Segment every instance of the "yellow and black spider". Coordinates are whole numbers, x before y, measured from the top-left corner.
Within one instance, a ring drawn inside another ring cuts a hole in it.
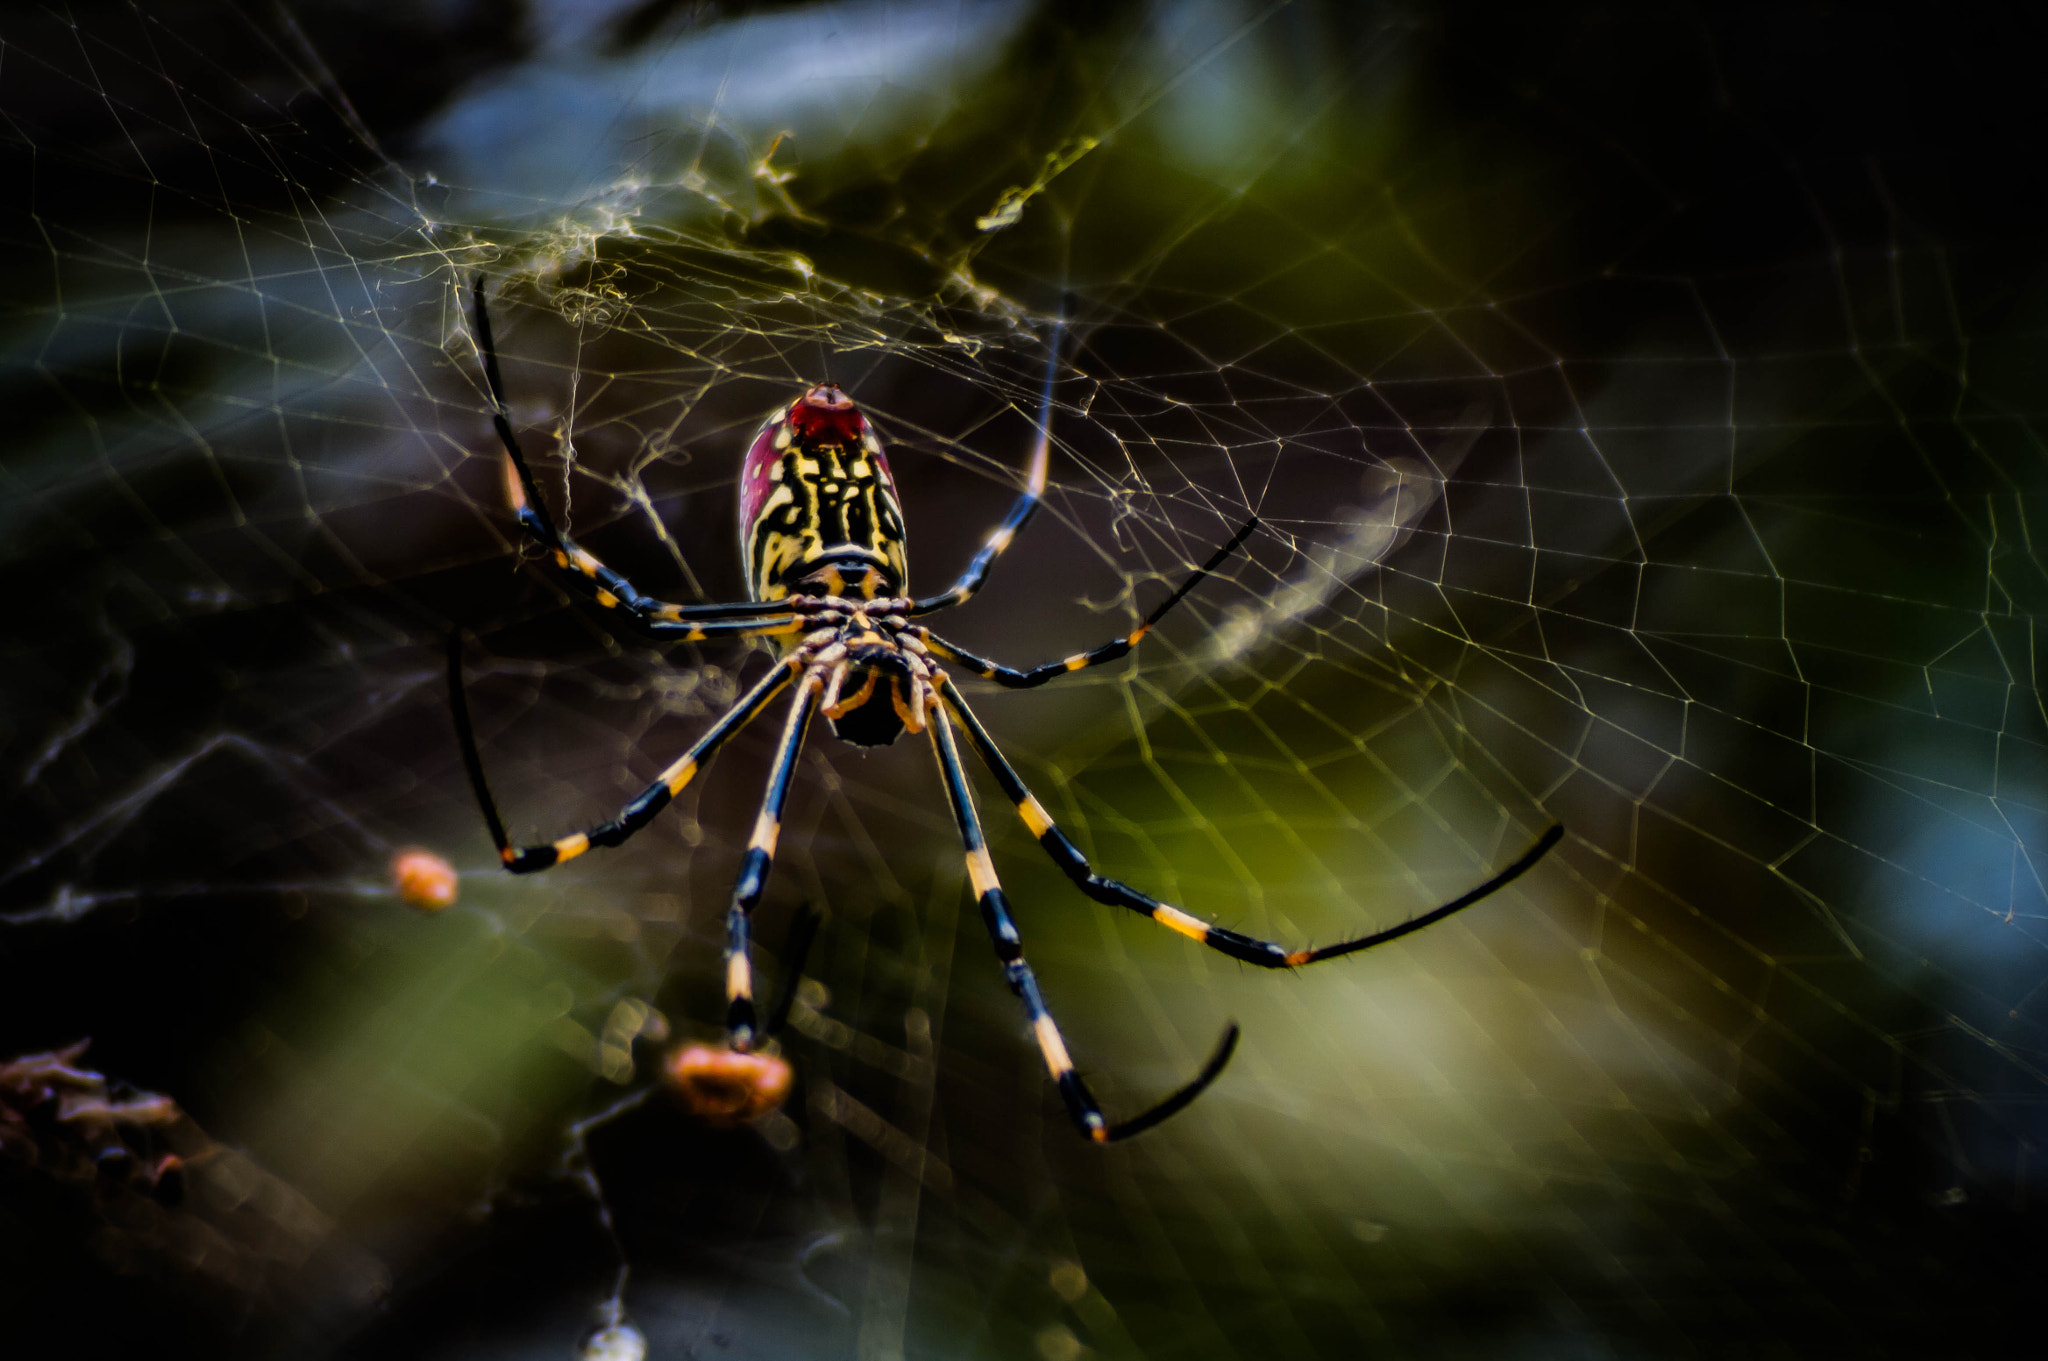
[[[838,738],[861,747],[887,746],[905,732],[928,733],[959,832],[977,904],[1010,986],[1024,1005],[1044,1060],[1077,1127],[1097,1143],[1118,1140],[1148,1129],[1186,1107],[1221,1073],[1239,1037],[1232,1023],[1200,1074],[1168,1098],[1128,1121],[1111,1125],[1076,1070],[1030,967],[989,855],[954,736],[955,721],[1042,848],[1085,894],[1104,904],[1126,908],[1212,949],[1254,965],[1289,969],[1371,948],[1428,926],[1492,894],[1533,866],[1563,835],[1554,825],[1521,857],[1486,882],[1439,908],[1384,931],[1328,946],[1294,951],[1208,923],[1094,871],[1005,759],[939,662],[947,662],[1006,687],[1022,690],[1124,655],[1258,527],[1255,516],[1130,632],[1091,650],[1020,671],[986,660],[944,641],[913,619],[967,601],[1038,505],[1046,482],[1057,337],[1046,370],[1027,487],[952,587],[930,598],[906,597],[905,531],[895,487],[877,431],[844,392],[828,384],[813,387],[768,418],[749,448],[740,476],[740,529],[751,597],[746,603],[677,605],[649,598],[558,530],[544,508],[508,415],[481,279],[474,286],[474,328],[504,452],[506,491],[520,524],[569,583],[655,641],[694,642],[716,637],[785,639],[781,660],[613,820],[544,845],[513,846],[485,781],[464,697],[459,636],[449,642],[451,705],[467,771],[500,857],[513,874],[543,871],[599,846],[617,846],[643,827],[684,788],[712,754],[792,683],[797,687],[727,913],[726,980],[728,1045],[743,1054],[757,1041],[749,942],[750,918],[770,871],[793,770],[814,713],[823,711]]]

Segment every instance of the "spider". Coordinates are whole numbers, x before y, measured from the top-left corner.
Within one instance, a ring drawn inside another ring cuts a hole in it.
[[[561,577],[607,612],[657,643],[779,637],[781,658],[615,818],[540,845],[514,846],[487,786],[464,696],[460,635],[450,635],[450,706],[469,779],[502,862],[515,875],[542,871],[631,837],[679,794],[714,753],[786,688],[795,689],[726,916],[727,1045],[736,1053],[750,1052],[758,1038],[750,947],[751,917],[771,869],[793,771],[814,715],[822,711],[837,738],[859,747],[884,747],[905,733],[928,736],[965,853],[967,873],[1006,982],[1022,1003],[1045,1065],[1081,1134],[1101,1144],[1146,1131],[1188,1106],[1219,1076],[1238,1042],[1238,1027],[1230,1023],[1201,1072],[1161,1102],[1122,1123],[1110,1123],[1079,1074],[1040,990],[992,863],[959,753],[956,724],[1039,845],[1085,894],[1102,904],[1125,908],[1227,956],[1264,968],[1289,969],[1362,951],[1422,929],[1495,893],[1532,867],[1564,834],[1555,825],[1518,859],[1469,893],[1392,928],[1323,947],[1292,950],[1208,922],[1095,871],[995,745],[943,663],[1012,689],[1029,689],[1123,656],[1259,527],[1255,515],[1129,632],[1088,651],[1020,670],[976,656],[913,621],[969,600],[1038,506],[1047,480],[1052,392],[1059,347],[1056,333],[1042,387],[1035,445],[1023,492],[950,588],[922,599],[907,595],[906,536],[897,490],[876,429],[844,392],[828,383],[811,387],[768,418],[748,448],[740,475],[740,534],[750,598],[740,603],[672,604],[649,597],[562,533],[548,515],[512,425],[491,332],[482,276],[472,289],[474,332],[505,457],[505,488],[517,520]]]

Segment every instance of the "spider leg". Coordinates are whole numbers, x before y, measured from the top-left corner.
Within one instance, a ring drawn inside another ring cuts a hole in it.
[[[1036,424],[1038,435],[1027,473],[1026,488],[956,582],[944,593],[916,601],[907,612],[911,615],[921,615],[964,603],[979,590],[995,560],[1003,553],[1039,507],[1047,480],[1053,392],[1065,320],[1063,314],[1056,323],[1049,347]]]
[[[935,707],[929,727],[935,754],[965,850],[968,871],[986,928],[1011,988],[1024,1005],[1044,1061],[1061,1094],[1072,1120],[1085,1136],[1096,1142],[1113,1142],[1147,1130],[1185,1108],[1219,1076],[1234,1050],[1240,1032],[1234,1023],[1228,1025],[1214,1054],[1196,1077],[1156,1106],[1121,1124],[1110,1125],[1076,1069],[1024,954],[1020,935],[1012,919],[986,847],[982,826],[974,807],[946,711]]]
[[[916,625],[910,630],[937,655],[977,675],[1013,689],[1034,688],[1069,673],[1117,659],[1129,653],[1170,610],[1229,557],[1260,523],[1253,515],[1231,539],[1162,601],[1135,630],[1096,648],[1026,670],[1017,670],[971,654]]]
[[[1197,942],[1239,960],[1269,968],[1293,968],[1371,948],[1422,929],[1484,899],[1521,876],[1554,847],[1565,833],[1561,825],[1553,825],[1523,855],[1484,883],[1444,905],[1386,930],[1324,947],[1296,951],[1211,924],[1122,883],[1094,873],[1088,861],[1026,787],[948,677],[938,683],[946,706],[958,717],[974,747],[1041,847],[1087,896],[1106,905],[1127,908]]]
[[[786,613],[767,617],[704,620],[700,622],[669,624],[658,622],[648,626],[647,631],[655,637],[666,641],[697,642],[716,637],[729,638],[750,638],[793,635],[817,627],[816,619],[803,615]]]
[[[727,1026],[729,1047],[739,1052],[751,1048],[756,1032],[750,941],[750,915],[762,895],[777,847],[782,815],[797,760],[823,684],[822,675],[814,669],[805,674],[790,709],[758,815],[756,825],[735,883],[727,915],[726,978],[728,1006]]]
[[[790,682],[797,666],[794,660],[783,660],[738,700],[686,752],[608,822],[546,844],[516,847],[510,842],[485,777],[466,700],[462,671],[462,642],[460,632],[451,632],[448,647],[448,676],[451,710],[465,767],[492,838],[507,869],[514,874],[540,872],[581,855],[593,846],[617,846],[639,831],[686,786],[709,757]]]
[[[538,494],[536,481],[512,426],[485,300],[485,276],[478,274],[473,285],[473,326],[492,401],[492,422],[508,457],[506,485],[508,499],[522,528],[546,551],[558,574],[603,608],[622,610],[633,623],[653,636],[693,641],[679,625],[702,620],[739,619],[775,613],[780,602],[745,602],[680,605],[663,602],[640,593],[626,578],[577,545],[554,524]]]

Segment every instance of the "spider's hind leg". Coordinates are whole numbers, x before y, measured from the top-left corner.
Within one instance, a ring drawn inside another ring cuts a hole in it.
[[[1032,794],[969,707],[951,678],[940,678],[939,689],[945,708],[958,717],[978,753],[1040,846],[1087,896],[1105,905],[1123,907],[1221,953],[1264,968],[1293,968],[1365,950],[1420,930],[1493,895],[1532,868],[1563,838],[1563,826],[1554,825],[1517,859],[1478,886],[1435,909],[1376,933],[1316,948],[1295,950],[1212,924],[1119,881],[1095,873],[1089,861]]]
[[[733,889],[727,915],[726,975],[728,1043],[734,1051],[750,1050],[758,1034],[750,944],[751,914],[763,894],[778,844],[782,817],[797,759],[825,682],[819,670],[807,670],[797,689],[773,763],[754,830]]]
[[[1071,1118],[1083,1134],[1095,1142],[1113,1142],[1144,1131],[1184,1109],[1219,1076],[1234,1051],[1239,1032],[1235,1023],[1228,1025],[1214,1054],[1196,1077],[1160,1103],[1128,1121],[1111,1125],[1075,1068],[1060,1031],[1045,1002],[1034,973],[1024,957],[1021,936],[1014,923],[987,850],[981,824],[974,807],[945,709],[934,707],[929,725],[934,750],[965,850],[968,871],[983,919],[1012,991],[1022,1000],[1047,1069],[1058,1087]]]
[[[612,819],[582,832],[534,845],[516,846],[511,842],[486,779],[467,702],[462,663],[462,638],[459,631],[450,631],[447,647],[447,676],[451,714],[468,779],[502,862],[511,873],[520,874],[543,871],[580,856],[595,846],[617,846],[648,824],[694,777],[720,746],[755,716],[791,679],[794,667],[786,659],[745,693],[686,751]]]

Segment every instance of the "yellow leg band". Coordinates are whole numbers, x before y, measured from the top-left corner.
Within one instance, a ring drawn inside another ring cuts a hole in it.
[[[1049,1014],[1038,1017],[1034,1027],[1036,1038],[1049,1070],[1056,1078],[1073,1070],[1073,1063],[1055,1024]]]

